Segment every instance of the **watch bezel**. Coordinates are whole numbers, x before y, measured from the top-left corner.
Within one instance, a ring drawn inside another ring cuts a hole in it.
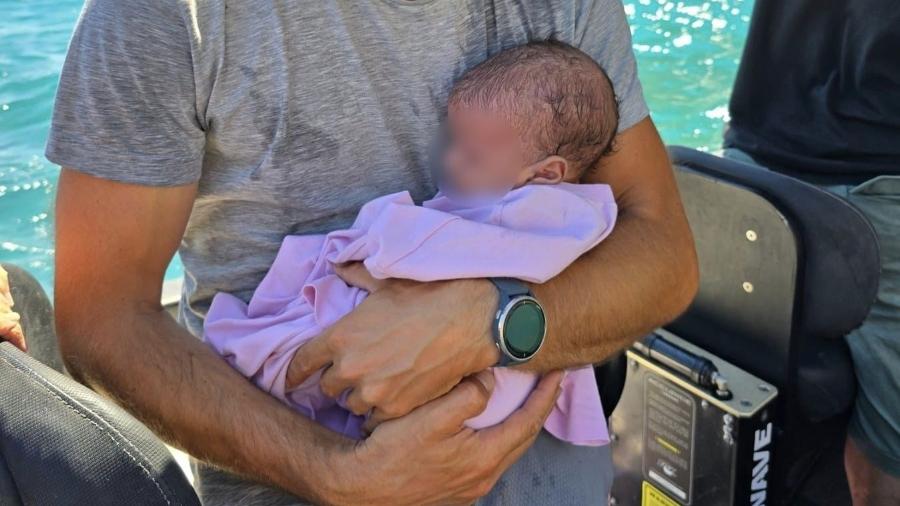
[[[497,340],[497,345],[502,353],[512,362],[519,363],[524,363],[529,361],[539,352],[543,345],[545,340],[547,328],[547,318],[542,306],[535,297],[528,295],[519,295],[510,299],[505,306],[499,313],[497,317],[497,328],[499,336]],[[529,302],[535,305],[541,313],[544,322],[539,345],[529,356],[522,358],[515,355],[508,347],[505,332],[505,325],[512,310],[518,306],[521,302]]]

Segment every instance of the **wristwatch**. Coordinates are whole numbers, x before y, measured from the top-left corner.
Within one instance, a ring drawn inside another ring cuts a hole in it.
[[[499,292],[499,302],[493,325],[493,336],[500,353],[500,359],[497,365],[502,366],[521,364],[529,361],[539,350],[543,343],[546,331],[546,319],[543,309],[526,284],[518,280],[510,278],[490,278],[491,282],[495,285]]]

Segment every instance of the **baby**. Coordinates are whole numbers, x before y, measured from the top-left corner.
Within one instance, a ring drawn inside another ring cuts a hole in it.
[[[426,281],[466,278],[511,277],[539,284],[553,277],[611,233],[617,209],[608,185],[575,184],[610,151],[619,118],[612,84],[599,66],[587,55],[567,44],[552,41],[531,43],[499,53],[460,77],[449,95],[447,125],[448,143],[444,152],[438,196],[417,207],[407,192],[383,196],[364,205],[351,228],[323,235],[287,236],[274,262],[248,304],[228,294],[216,294],[206,319],[205,340],[228,362],[262,388],[305,415],[334,430],[354,438],[361,438],[364,419],[345,409],[344,398],[328,398],[318,386],[321,371],[299,385],[286,385],[286,372],[295,351],[361,303],[369,293],[347,284],[334,273],[335,264],[360,260],[375,279],[398,278]],[[608,442],[607,428],[592,367],[569,370],[562,386],[562,393],[544,427],[558,439],[581,445],[601,445]],[[501,422],[521,405],[535,385],[538,376],[512,368],[494,368],[495,388],[484,412],[466,424],[479,429]]]
[[[527,184],[553,185],[562,182],[577,183],[583,174],[596,166],[600,159],[611,151],[618,124],[618,109],[612,85],[605,73],[588,55],[563,42],[547,41],[531,43],[501,52],[464,74],[455,84],[449,95],[447,125],[450,139],[444,160],[441,189],[445,192],[502,194]]]

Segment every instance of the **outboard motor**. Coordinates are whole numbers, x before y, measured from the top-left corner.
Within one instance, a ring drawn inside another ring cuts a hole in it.
[[[611,505],[689,505],[850,504],[842,458],[847,422],[855,395],[855,374],[843,336],[862,322],[875,298],[880,267],[875,232],[860,212],[843,200],[801,181],[764,169],[677,146],[669,150],[696,243],[700,266],[700,290],[691,307],[680,319],[627,350],[626,384],[610,421],[616,474]]]

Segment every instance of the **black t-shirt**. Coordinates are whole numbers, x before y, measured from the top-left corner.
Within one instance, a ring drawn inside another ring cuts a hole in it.
[[[730,103],[731,123],[725,135],[725,145],[742,149],[773,169],[802,174],[815,174],[853,179],[882,174],[900,174],[900,0],[757,0],[743,57]]]

